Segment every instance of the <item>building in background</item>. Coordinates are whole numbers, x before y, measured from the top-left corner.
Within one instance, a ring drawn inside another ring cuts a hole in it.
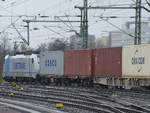
[[[113,31],[109,32],[109,43],[110,41],[109,46],[110,47],[118,47],[122,46],[122,32],[120,31]]]
[[[97,38],[96,41],[96,48],[109,48],[110,47],[110,43],[109,36],[104,36],[100,38]]]
[[[88,38],[88,48],[104,48],[115,47],[119,47],[127,45],[134,45],[134,43],[135,37],[134,39],[135,31],[135,23],[133,22],[127,22],[123,25],[122,26],[122,31],[118,30],[112,31],[110,31],[108,36],[104,36],[100,38],[95,39],[95,36],[93,35],[89,35]],[[150,27],[148,22],[142,22],[141,25],[141,44],[149,44],[150,42]],[[70,38],[70,43],[72,47],[72,49],[82,49],[82,38],[78,35],[72,35]]]
[[[128,33],[128,34],[123,33],[122,34],[122,45],[134,45],[134,37],[132,37],[128,35],[129,33],[130,35],[134,36],[135,34],[135,29],[134,24],[136,23],[132,22],[128,22],[122,26],[123,30],[127,33]],[[148,44],[150,41],[150,27],[148,22],[142,22],[141,25],[141,44]]]
[[[70,38],[70,42],[71,48],[76,49],[82,49],[82,38],[78,35],[72,35]],[[88,35],[88,48],[95,48],[95,35]]]
[[[124,31],[113,31],[109,32],[110,47],[118,47],[128,45],[134,45],[134,43],[135,37],[134,39],[135,33],[135,26],[134,24],[136,23],[132,22],[127,22],[123,25],[122,26],[122,30]],[[142,22],[141,25],[141,44],[146,44],[150,43],[150,27],[148,22]]]
[[[117,30],[113,31],[110,31],[108,36],[104,36],[100,38],[96,39],[96,48],[104,48],[115,47],[119,47],[127,45],[134,45],[134,43],[135,37],[134,39],[135,31],[135,23],[133,22],[127,22],[123,25],[122,26],[122,31]],[[141,43],[144,44],[149,44],[150,42],[150,27],[148,22],[142,22],[141,25]]]
[[[95,38],[96,40],[95,35],[90,35],[89,33],[88,38],[88,48],[95,48]]]

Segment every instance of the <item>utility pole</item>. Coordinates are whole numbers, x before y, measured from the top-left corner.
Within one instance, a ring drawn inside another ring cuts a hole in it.
[[[20,43],[20,44],[24,42],[17,41],[12,42],[14,43],[14,55],[16,55],[17,49],[19,45],[18,43]]]
[[[83,48],[87,48],[87,45],[86,45],[88,42],[88,10],[91,9],[134,9],[136,11],[135,24],[135,41],[134,39],[135,45],[140,44],[141,44],[141,7],[142,9],[141,4],[141,0],[136,0],[136,7],[111,7],[113,6],[105,7],[100,7],[102,6],[98,7],[100,6],[94,7],[88,7],[87,4],[88,3],[87,0],[84,0],[84,7],[76,6],[74,7],[80,9],[82,15],[82,12],[83,10],[83,14],[82,16],[81,14],[81,19],[83,15],[83,18],[83,24],[81,24],[82,33],[81,34],[83,35],[81,35],[83,39]]]
[[[80,27],[80,34],[82,39],[83,37],[83,10],[79,10],[81,11],[80,22],[81,20]]]
[[[27,39],[28,45],[29,46],[30,45],[29,34],[29,22],[27,22],[27,37],[28,41]]]
[[[137,45],[141,44],[141,0],[136,0],[136,10],[135,23],[135,45]]]
[[[87,49],[88,47],[88,0],[84,0],[84,6],[82,7],[76,7],[75,5],[75,8],[79,8],[81,12],[81,17],[80,32],[82,40],[82,47],[83,49]]]
[[[88,48],[88,8],[87,10],[88,4],[88,0],[84,0],[84,4],[83,15],[83,27],[82,25],[83,29],[82,27],[83,33],[83,48],[86,49]]]

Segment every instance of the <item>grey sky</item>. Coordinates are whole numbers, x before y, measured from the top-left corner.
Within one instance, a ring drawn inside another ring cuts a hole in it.
[[[51,19],[49,20],[54,20],[54,16],[73,15],[79,15],[80,13],[81,12],[77,9],[73,9],[75,5],[82,6],[83,4],[83,0],[5,0],[5,2],[0,1],[0,15],[6,15],[10,16],[23,15],[34,16],[38,16],[38,14],[46,16],[49,16],[49,18],[43,18],[46,20]],[[72,32],[65,32],[70,30],[72,29],[68,27],[63,23],[32,23],[30,29],[30,39],[31,47],[37,47],[37,45],[43,42],[53,41],[52,40],[52,39],[57,38],[70,37],[68,36],[75,34]],[[117,29],[115,28],[106,22],[104,21],[100,21],[100,19],[93,16],[99,16],[103,14],[103,16],[111,16],[128,17],[133,16],[135,15],[135,11],[131,10],[89,10],[89,33],[95,35],[97,39],[98,38],[104,35],[108,35],[108,31],[115,30]],[[2,31],[6,28],[5,32],[8,32],[10,38],[14,39],[12,40],[17,40],[18,35],[14,29],[12,28],[7,28],[8,25],[12,22],[18,18],[14,17],[0,17],[0,30]],[[114,5],[123,4],[134,4],[133,0],[89,0],[89,5],[94,6]],[[21,26],[26,24],[22,22],[22,19],[33,19],[24,17],[23,18],[19,18],[21,19],[15,23],[16,27],[20,29],[19,30],[25,39],[27,37],[26,28],[25,28]],[[134,21],[134,19],[125,18],[122,18],[118,19],[110,19],[108,20],[119,27],[121,27],[121,25],[127,21]],[[75,23],[77,24],[72,24],[73,28],[79,32],[79,23]],[[147,11],[142,10],[142,16],[145,17],[149,17],[150,13],[145,12]],[[48,29],[46,29],[42,26],[46,26],[55,31],[60,33],[60,34],[64,36],[61,36],[55,33]],[[80,18],[75,17],[71,17],[70,20],[79,20]],[[148,18],[142,18],[142,20],[144,20],[148,21]],[[33,30],[34,28],[38,28],[38,30]],[[144,4],[145,1],[146,0],[142,0]],[[71,26],[69,23],[67,25]],[[66,18],[61,18],[64,19],[68,19]],[[147,5],[144,6],[148,7]]]

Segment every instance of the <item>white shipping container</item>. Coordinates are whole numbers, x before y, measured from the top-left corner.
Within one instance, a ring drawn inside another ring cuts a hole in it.
[[[41,52],[40,55],[40,74],[43,75],[64,75],[64,52],[62,51],[48,51],[44,52]]]
[[[123,47],[122,56],[122,69],[123,77],[141,77],[150,78],[150,51],[149,53],[150,49],[150,45],[148,44],[144,45],[140,45],[126,46]]]

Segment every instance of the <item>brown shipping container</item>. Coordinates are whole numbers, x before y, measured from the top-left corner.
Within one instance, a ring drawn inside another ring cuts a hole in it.
[[[91,71],[92,55],[92,50],[74,50],[72,51],[65,51],[65,75],[73,76],[78,75],[85,76],[89,76],[91,75]]]
[[[101,76],[105,77],[108,76],[117,77],[121,77],[122,75],[122,47],[117,47],[115,48],[111,48],[95,49],[94,52],[94,57],[95,55],[94,60],[95,60],[94,65],[94,76]]]

